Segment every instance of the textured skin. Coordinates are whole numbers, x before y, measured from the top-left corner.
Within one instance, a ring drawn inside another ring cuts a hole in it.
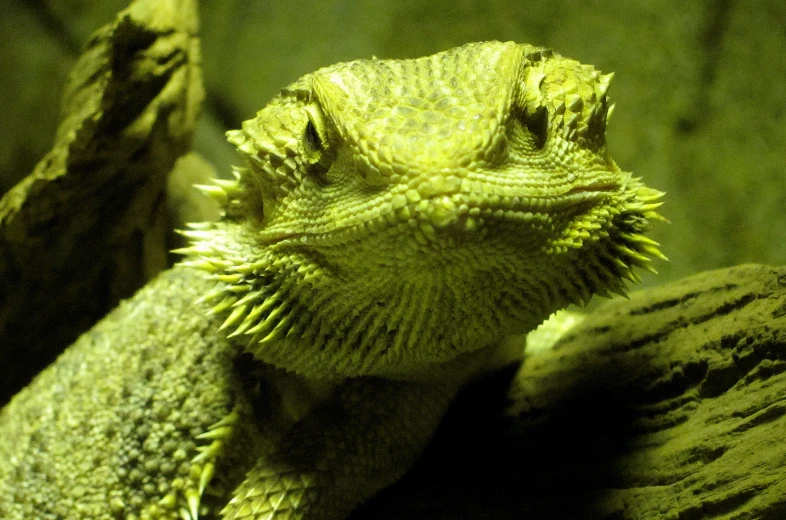
[[[660,194],[618,168],[607,155],[605,141],[608,76],[546,50],[510,43],[472,44],[418,60],[364,60],[327,67],[296,81],[229,137],[247,160],[234,179],[202,188],[223,203],[226,215],[218,222],[191,226],[187,261],[159,277],[85,335],[1,412],[0,430],[0,518],[130,518],[321,519],[344,517],[358,504],[402,475],[421,451],[457,389],[482,367],[505,337],[530,331],[556,309],[588,300],[593,293],[623,292],[623,278],[637,279],[631,269],[659,255],[655,243],[641,235],[655,217]]]

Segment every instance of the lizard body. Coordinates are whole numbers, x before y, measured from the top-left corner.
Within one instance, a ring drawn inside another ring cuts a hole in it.
[[[419,454],[459,386],[479,370],[505,337],[530,331],[556,310],[610,291],[623,292],[623,279],[637,279],[632,267],[647,267],[650,256],[661,256],[655,243],[644,237],[661,195],[617,167],[607,154],[605,139],[609,76],[542,48],[488,41],[413,60],[361,60],[320,69],[289,86],[230,138],[247,161],[233,179],[202,188],[223,203],[224,215],[219,222],[191,225],[187,261],[160,276],[82,337],[0,413],[0,511],[0,518],[155,518],[294,519],[343,518],[359,503],[400,477]]]

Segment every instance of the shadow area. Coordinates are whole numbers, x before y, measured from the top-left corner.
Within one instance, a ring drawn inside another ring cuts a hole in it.
[[[635,434],[632,428],[637,391],[619,377],[627,368],[602,362],[592,367],[582,367],[581,375],[570,382],[546,408],[533,409],[513,417],[504,413],[509,404],[508,389],[519,367],[511,366],[474,381],[461,392],[418,462],[401,481],[380,493],[353,513],[351,520],[376,519],[519,519],[556,520],[623,519],[622,512],[604,513],[598,506],[608,489],[625,487],[624,479],[614,467]]]

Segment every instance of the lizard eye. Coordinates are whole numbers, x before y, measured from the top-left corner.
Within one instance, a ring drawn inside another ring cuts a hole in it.
[[[307,156],[311,162],[319,162],[322,157],[327,151],[327,145],[326,134],[327,130],[325,120],[321,110],[316,106],[311,104],[304,107],[308,120],[305,126],[303,137],[303,146]]]
[[[541,106],[533,112],[525,114],[523,121],[525,126],[532,136],[536,147],[541,150],[547,141],[548,133],[548,112],[545,106]]]
[[[306,126],[303,138],[306,151],[311,154],[317,154],[323,150],[323,143],[311,118],[309,120]]]
[[[325,182],[325,176],[331,165],[333,160],[333,154],[330,149],[327,127],[324,116],[319,107],[313,104],[309,104],[305,108],[307,119],[303,132],[302,141],[302,146],[309,173],[318,180]]]

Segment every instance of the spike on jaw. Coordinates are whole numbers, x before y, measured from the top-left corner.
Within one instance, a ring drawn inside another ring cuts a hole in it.
[[[188,222],[184,224],[187,228],[195,230],[204,230],[211,229],[214,223],[210,222]],[[180,233],[180,230],[176,230],[176,232]]]
[[[249,290],[248,294],[235,303],[235,306],[252,304],[263,298],[264,294],[263,291],[257,290],[259,291],[253,291],[251,286],[249,286]]]
[[[216,279],[221,281],[230,285],[234,285],[239,283],[244,279],[244,275],[240,273],[234,274],[222,274],[216,275]]]
[[[198,511],[200,503],[200,496],[197,490],[192,489],[188,489],[185,494],[188,506],[188,510],[190,514],[190,518],[193,520],[198,520],[199,515]]]
[[[206,185],[198,184],[193,186],[204,194],[217,201],[221,206],[225,206],[229,202],[229,197],[227,193],[221,186],[215,185]]]
[[[250,328],[255,326],[259,317],[269,306],[266,307],[264,303],[254,307],[250,313],[246,316],[244,320],[237,328],[229,337],[234,337],[246,333]]]
[[[226,295],[224,299],[218,304],[213,307],[209,312],[211,315],[218,314],[230,308],[237,300],[236,296],[230,295]],[[226,292],[223,293],[226,294]]]
[[[224,330],[238,323],[242,319],[246,316],[248,307],[247,305],[236,305],[236,303],[231,313],[219,328],[219,332],[220,331]]]
[[[274,340],[284,336],[285,328],[288,332],[288,328],[290,321],[290,315],[288,314],[278,322],[270,333],[265,336],[256,343],[262,344],[267,343]]]
[[[205,490],[212,479],[214,475],[215,471],[215,464],[211,462],[207,462],[204,467],[200,476],[199,485],[199,495],[202,496]]]

